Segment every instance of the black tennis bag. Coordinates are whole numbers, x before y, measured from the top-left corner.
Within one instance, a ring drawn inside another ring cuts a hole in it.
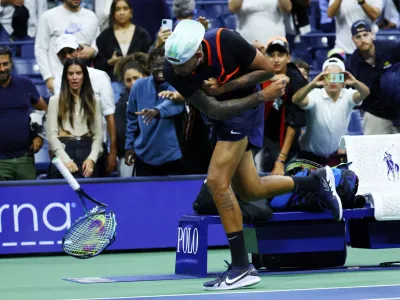
[[[240,206],[243,217],[243,224],[258,224],[267,223],[273,215],[272,209],[266,199],[250,202],[249,203],[241,201],[237,194],[236,196]],[[200,191],[196,199],[193,204],[193,208],[195,213],[202,215],[218,215],[218,211],[211,194],[209,189],[205,180],[201,187]]]

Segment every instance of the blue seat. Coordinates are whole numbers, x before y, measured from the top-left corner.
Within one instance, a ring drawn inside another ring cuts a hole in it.
[[[36,62],[34,58],[14,58],[13,61],[13,72],[16,74],[33,78],[41,78],[41,73],[40,75],[39,67]]]
[[[44,143],[42,147],[39,152],[36,153],[34,157],[35,159],[35,167],[38,175],[46,174],[50,165],[50,160],[48,150],[48,144],[46,140],[44,140]]]
[[[225,16],[224,23],[224,27],[227,28],[235,30],[236,28],[236,21],[237,21],[235,16],[234,15],[230,15],[226,17]]]
[[[293,49],[291,54],[292,60],[293,61],[299,59],[303,60],[309,64],[310,66],[313,65],[313,59],[311,53],[308,51],[307,50]]]
[[[354,110],[353,110],[348,128],[348,134],[351,135],[362,135],[364,134],[363,125],[363,118],[361,115],[361,114],[360,110],[356,109]]]
[[[329,51],[329,49],[317,49],[315,53],[315,67],[317,70],[321,70],[324,62],[327,60],[327,55]]]

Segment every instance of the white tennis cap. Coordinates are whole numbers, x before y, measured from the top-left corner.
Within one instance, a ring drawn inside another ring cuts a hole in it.
[[[345,66],[343,62],[343,61],[338,58],[333,57],[326,60],[323,65],[322,70],[323,71],[329,66],[335,66],[339,67],[342,71],[345,71]]]
[[[59,53],[63,48],[67,48],[78,49],[80,46],[75,36],[71,34],[64,34],[62,35],[56,39],[56,53]]]
[[[178,23],[173,32],[166,41],[165,46],[165,55],[167,60],[172,64],[179,65],[184,63],[188,61],[197,51],[203,39],[205,34],[205,30],[204,26],[200,23],[196,21],[192,20],[183,20]]]

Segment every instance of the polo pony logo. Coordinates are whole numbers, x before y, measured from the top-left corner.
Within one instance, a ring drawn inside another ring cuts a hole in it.
[[[392,155],[389,151],[395,146],[393,144],[392,147],[390,149],[385,151],[383,162],[384,161],[386,162],[387,170],[387,176],[389,181],[394,181],[399,180],[399,175],[400,171],[399,165],[393,161]]]

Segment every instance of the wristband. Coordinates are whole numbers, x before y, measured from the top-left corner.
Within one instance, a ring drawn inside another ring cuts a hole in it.
[[[281,163],[284,164],[285,164],[285,161],[284,161],[280,159],[276,159],[276,161]]]

